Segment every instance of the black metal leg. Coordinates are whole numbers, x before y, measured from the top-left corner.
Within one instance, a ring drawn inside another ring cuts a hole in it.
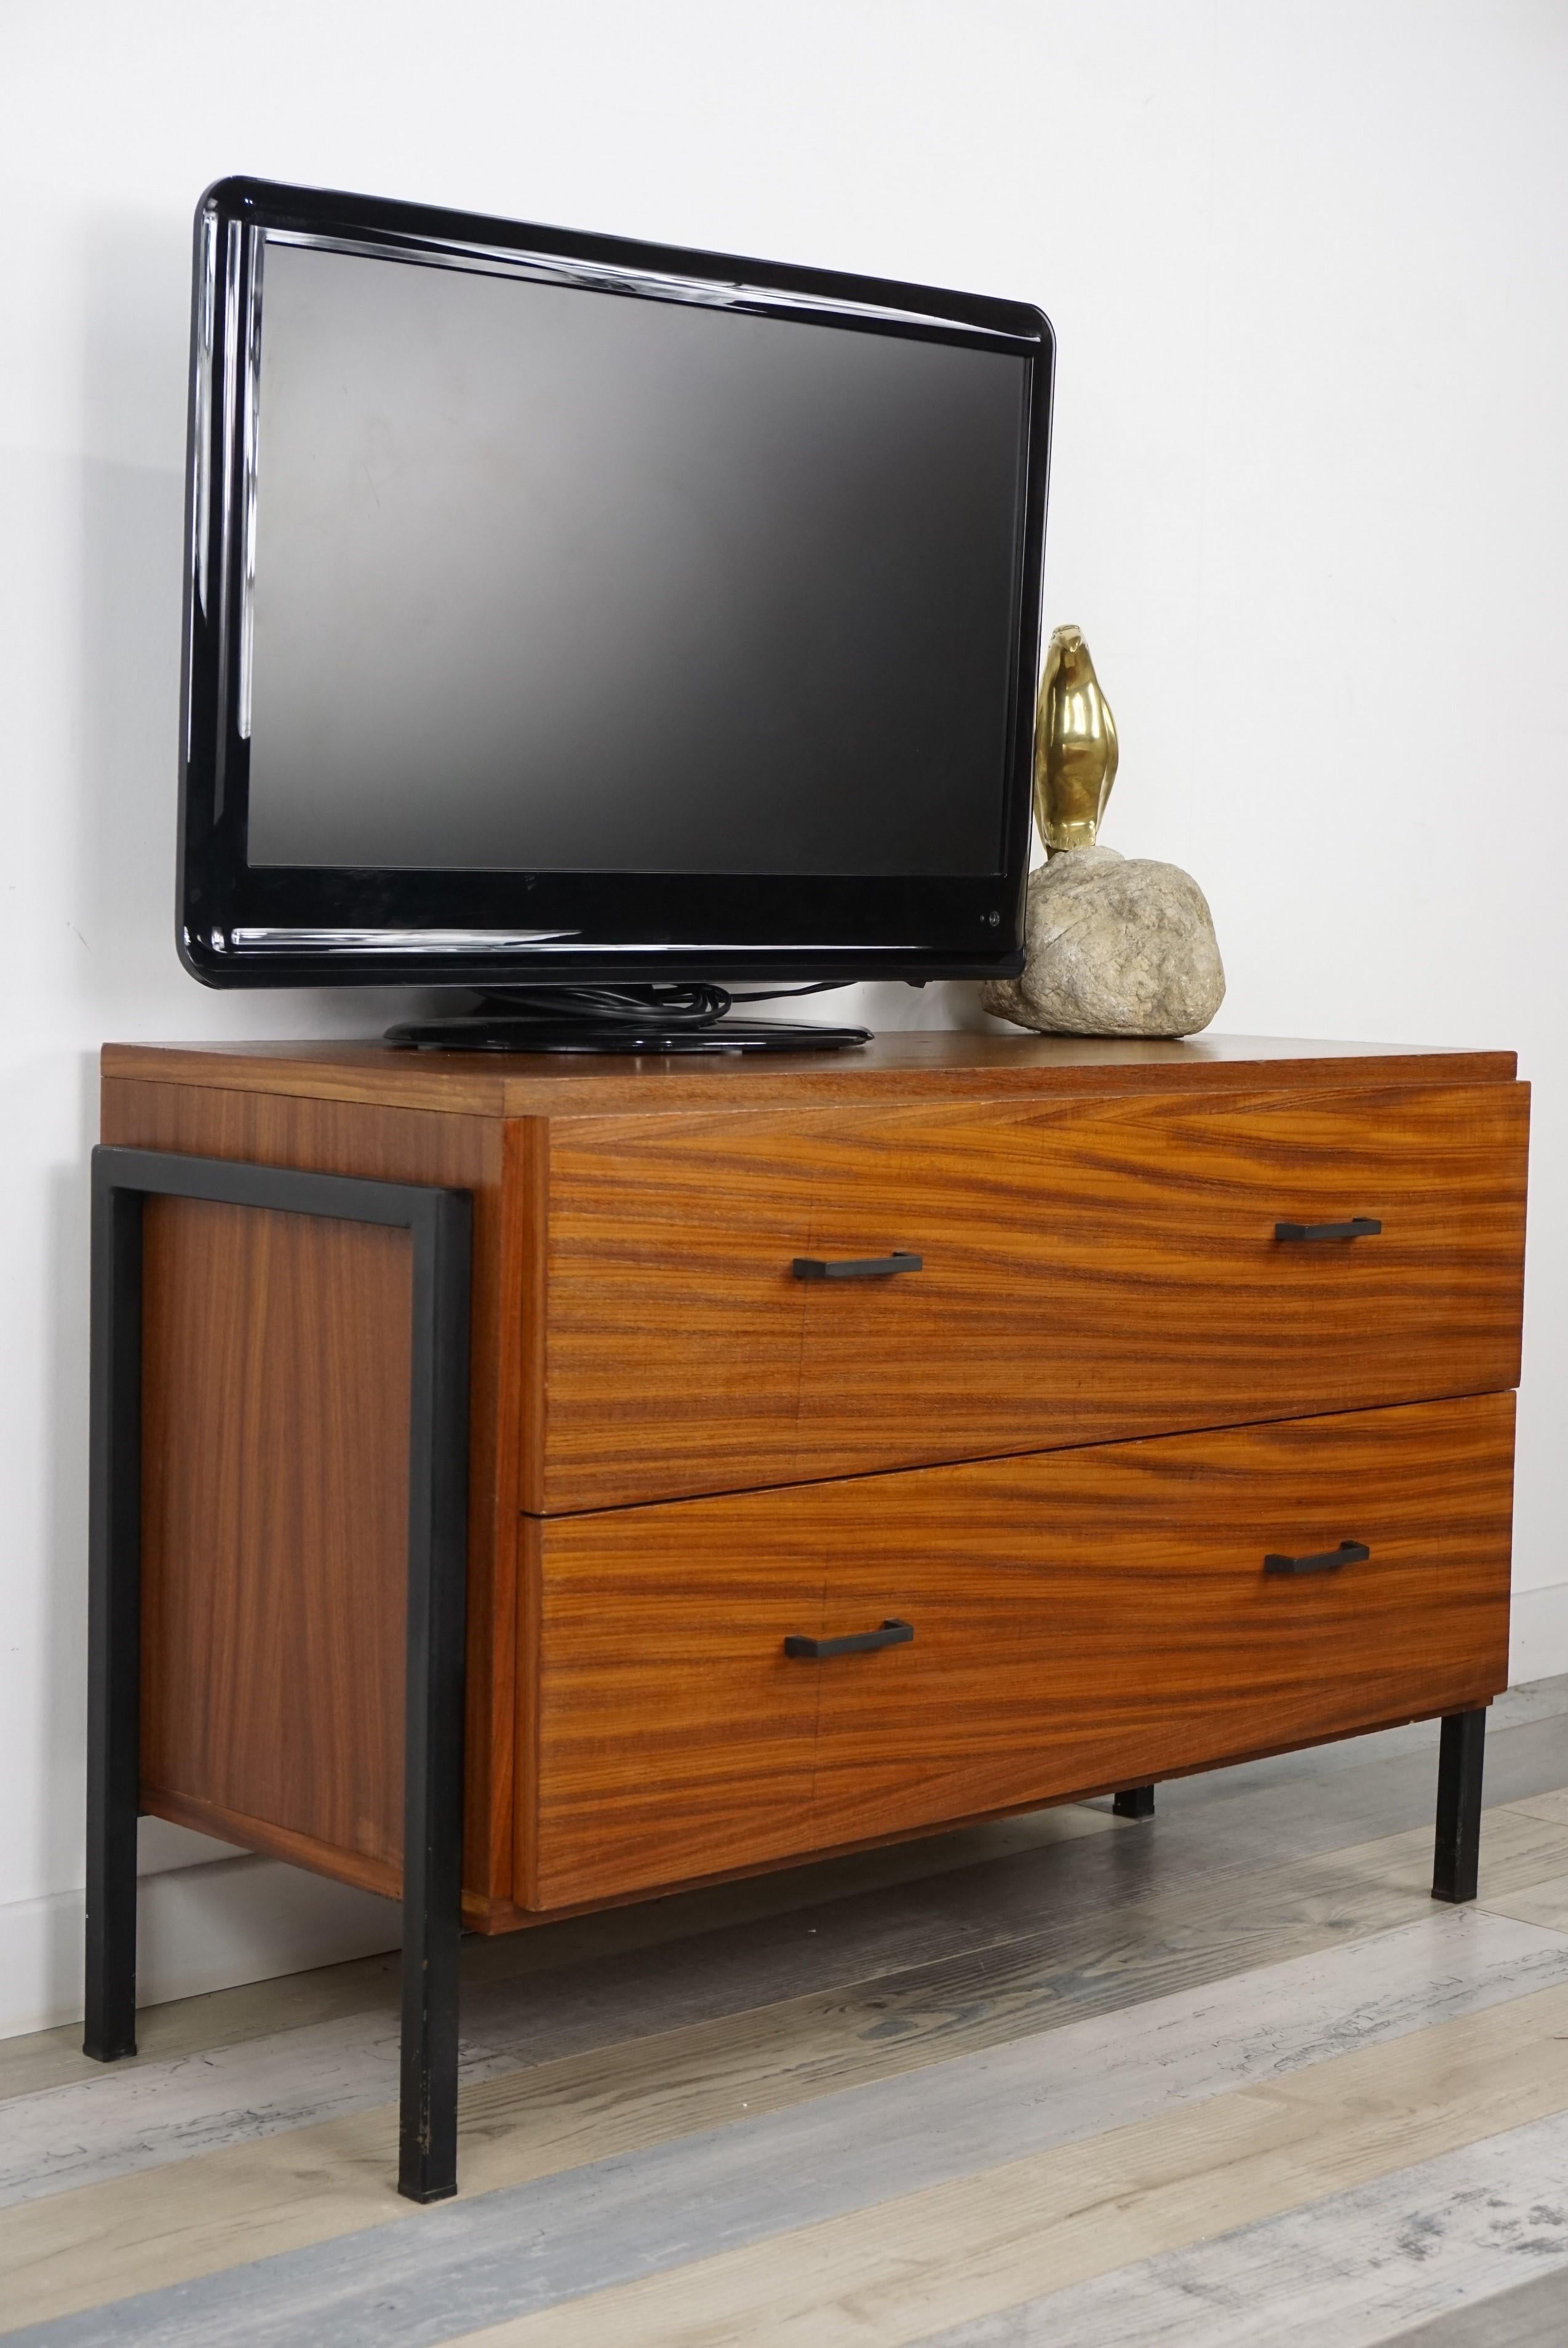
[[[1153,1784],[1120,1790],[1113,1796],[1113,1815],[1130,1819],[1145,1820],[1154,1816],[1154,1788]]]
[[[86,2053],[106,2061],[135,2052],[136,1837],[139,1784],[142,1207],[148,1196],[195,1199],[407,1229],[414,1251],[405,1737],[404,1931],[399,2191],[421,2203],[456,2193],[458,1996],[464,1773],[470,1199],[461,1191],[104,1147],[94,1152],[90,1476],[89,1677]]]
[[[1486,1712],[1480,1708],[1444,1717],[1441,1724],[1432,1898],[1452,1903],[1470,1901],[1477,1897]]]
[[[95,1163],[92,1210],[87,1798],[84,2052],[105,2063],[136,2053],[137,1828],[139,1777],[141,1198],[112,1188],[102,1167]]]
[[[424,2204],[456,2194],[463,1800],[468,1258],[466,1201],[463,1211],[435,1215],[428,1235],[415,1231],[407,1627],[399,2192]]]

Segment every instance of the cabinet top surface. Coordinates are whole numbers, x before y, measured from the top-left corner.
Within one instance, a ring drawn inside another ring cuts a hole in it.
[[[101,1056],[104,1077],[352,1101],[494,1117],[672,1112],[695,1109],[805,1107],[845,1100],[1209,1089],[1295,1089],[1366,1082],[1432,1083],[1507,1082],[1516,1076],[1516,1056],[1511,1052],[1207,1035],[1182,1042],[927,1031],[892,1031],[857,1050],[750,1058],[567,1056],[413,1050],[375,1041],[291,1041],[191,1045],[107,1044]]]

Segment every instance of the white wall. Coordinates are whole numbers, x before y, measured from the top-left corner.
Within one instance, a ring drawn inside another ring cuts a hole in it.
[[[1517,1529],[1524,1673],[1568,1667],[1568,1475],[1559,1427],[1568,1407],[1568,1124],[1560,906],[1568,870],[1568,12],[1552,0],[748,0],[421,5],[342,0],[54,4],[0,21],[5,297],[0,302],[0,729],[4,1326],[0,1381],[0,2029],[68,2010],[76,1993],[83,1739],[86,1149],[94,1128],[92,1056],[101,1039],[374,1030],[383,1003],[206,995],[180,973],[170,941],[189,215],[208,180],[238,170],[992,291],[1042,301],[1061,337],[1046,615],[1083,623],[1118,716],[1124,750],[1110,841],[1186,863],[1212,898],[1230,977],[1226,1030],[1515,1045],[1535,1083],[1535,1191]],[[162,1881],[153,1903],[149,1991],[207,1985],[384,1941],[388,1910],[249,1859]],[[972,1017],[958,989],[881,994],[883,1022]],[[190,1859],[196,1839],[156,1828],[154,1859]]]

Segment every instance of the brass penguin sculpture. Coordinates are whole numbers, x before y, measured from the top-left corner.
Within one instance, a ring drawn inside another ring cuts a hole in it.
[[[980,993],[982,1009],[1038,1033],[1091,1035],[1176,1037],[1198,1032],[1212,1019],[1225,995],[1225,977],[1208,905],[1196,883],[1176,866],[1150,860],[1131,860],[1099,843],[1098,833],[1118,768],[1117,729],[1079,627],[1059,626],[1050,637],[1037,708],[1033,810],[1048,859],[1030,878],[1025,927],[1026,967],[1017,978],[987,982]]]
[[[1080,627],[1070,623],[1057,627],[1051,634],[1038,702],[1034,764],[1034,810],[1040,835],[1049,855],[1093,846],[1116,776],[1119,752],[1115,725]]]

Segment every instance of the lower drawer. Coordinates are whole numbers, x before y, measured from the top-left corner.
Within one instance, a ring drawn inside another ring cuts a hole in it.
[[[518,1881],[525,1905],[548,1909],[1082,1793],[1487,1700],[1506,1684],[1513,1404],[1502,1394],[528,1523],[527,1670],[536,1699],[519,1790]],[[784,1646],[872,1632],[893,1620],[915,1634],[870,1651],[788,1653]],[[1268,1557],[1335,1560],[1298,1573],[1265,1567]]]

